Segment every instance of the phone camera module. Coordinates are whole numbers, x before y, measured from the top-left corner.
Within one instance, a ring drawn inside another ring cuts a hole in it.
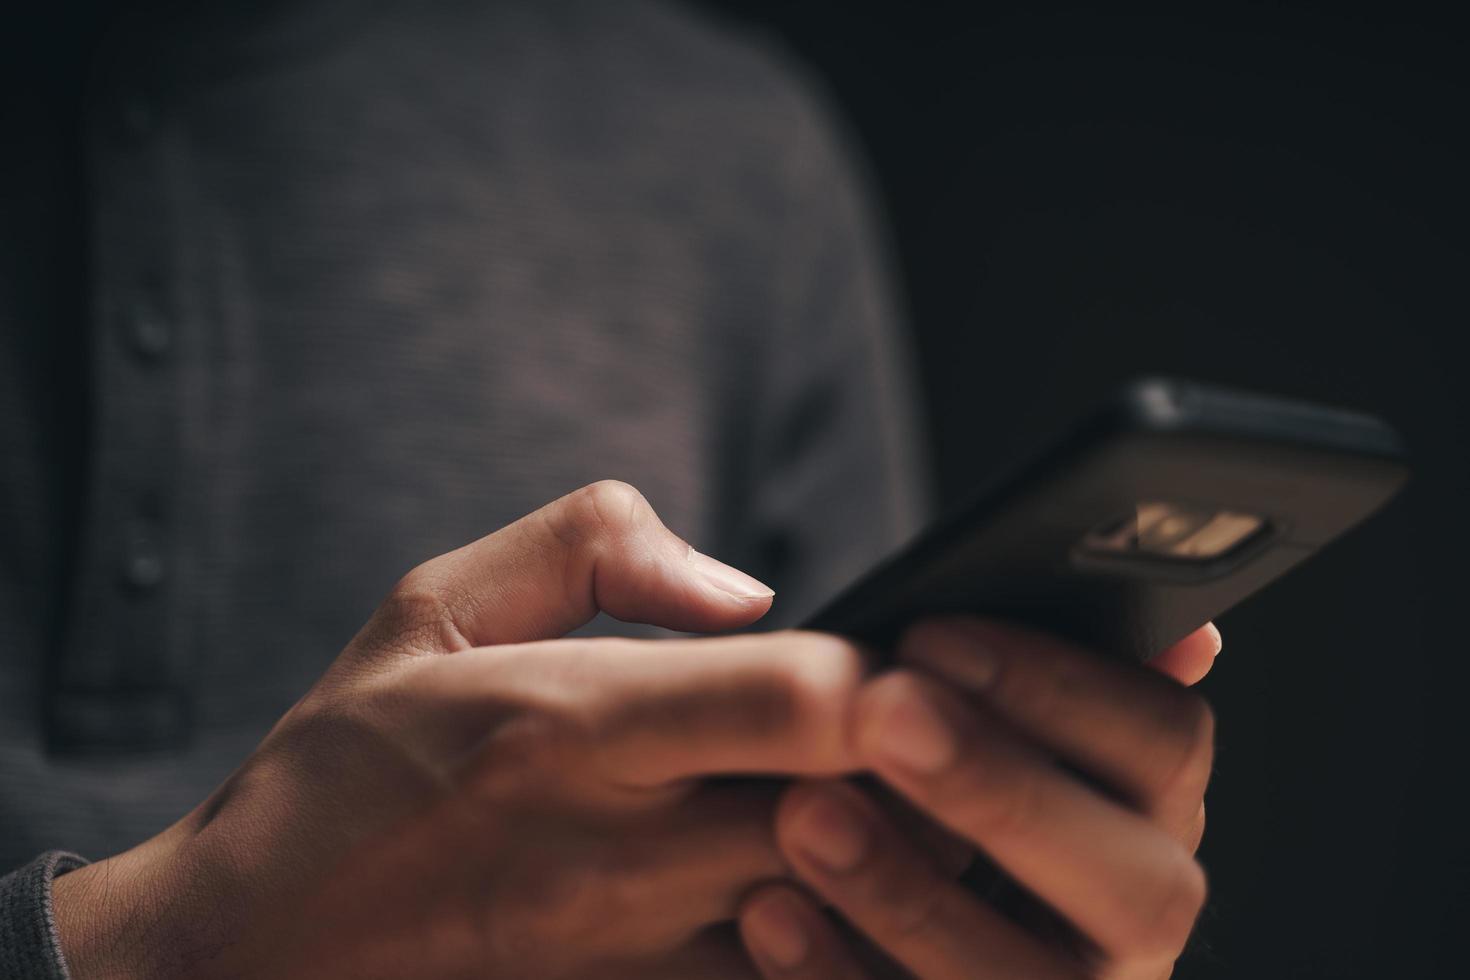
[[[1207,561],[1220,558],[1235,551],[1265,532],[1269,523],[1261,516],[1241,512],[1159,502],[1140,502],[1129,516],[1111,522],[1083,539],[1083,548],[1089,552],[1117,556],[1153,557],[1181,561]]]

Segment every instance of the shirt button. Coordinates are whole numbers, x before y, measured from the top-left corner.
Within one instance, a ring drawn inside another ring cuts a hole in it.
[[[126,341],[136,354],[145,359],[156,360],[168,353],[172,343],[172,328],[168,320],[152,305],[139,300],[123,312],[121,324]]]
[[[128,586],[139,591],[147,591],[156,587],[163,581],[165,569],[162,555],[156,543],[149,537],[134,537],[129,540],[124,551],[121,570],[123,582]]]

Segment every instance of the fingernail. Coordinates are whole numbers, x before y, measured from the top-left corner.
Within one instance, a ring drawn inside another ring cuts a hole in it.
[[[1000,656],[978,632],[960,624],[946,621],[937,621],[928,626],[929,642],[923,642],[924,632],[916,634],[922,641],[913,648],[912,659],[956,685],[972,691],[982,691],[992,686],[1000,670]]]
[[[833,872],[845,872],[856,868],[866,855],[869,844],[869,834],[860,817],[845,803],[824,795],[810,801],[799,816],[794,833],[796,847],[818,864]]]
[[[1217,626],[1212,622],[1206,624],[1206,629],[1212,636],[1214,643],[1214,652],[1216,656],[1223,650],[1223,637]]]
[[[799,966],[806,958],[809,950],[809,940],[799,920],[799,913],[786,898],[770,896],[760,900],[748,910],[743,920],[745,937],[757,953],[785,970]]]
[[[948,724],[933,704],[918,690],[907,688],[899,694],[881,718],[873,744],[878,753],[897,766],[922,774],[935,774],[946,768],[957,755],[957,744]]]
[[[774,591],[758,580],[707,555],[702,554],[690,546],[686,558],[705,578],[714,587],[739,599],[762,599],[774,596]]]

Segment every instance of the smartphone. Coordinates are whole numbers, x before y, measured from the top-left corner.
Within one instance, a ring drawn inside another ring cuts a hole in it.
[[[1371,415],[1180,380],[1146,379],[1127,386],[1100,410],[1021,468],[985,489],[844,591],[803,625],[842,634],[889,651],[905,625],[928,614],[970,613],[1011,620],[1053,632],[1112,656],[1142,662],[1261,589],[1379,509],[1401,488],[1408,476],[1403,444],[1393,428]]]

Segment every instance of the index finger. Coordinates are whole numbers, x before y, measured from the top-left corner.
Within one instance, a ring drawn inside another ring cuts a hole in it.
[[[855,767],[847,736],[848,719],[866,668],[863,653],[852,642],[827,634],[799,630],[726,637],[638,641],[609,638],[570,639],[476,649],[426,665],[425,682],[434,684],[426,703],[436,704],[441,724],[452,714],[462,739],[484,731],[498,718],[516,715],[540,719],[535,738],[551,737],[572,759],[588,761],[604,779],[624,787],[652,787],[702,775],[827,774],[849,771]]]

